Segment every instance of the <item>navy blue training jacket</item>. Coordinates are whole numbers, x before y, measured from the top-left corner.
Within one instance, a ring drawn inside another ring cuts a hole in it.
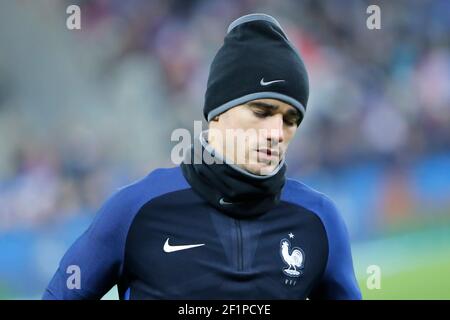
[[[120,299],[360,299],[361,295],[355,278],[348,235],[343,221],[332,201],[324,195],[295,180],[287,179],[282,191],[280,205],[255,219],[235,219],[215,209],[193,191],[178,167],[155,170],[141,180],[120,189],[102,206],[88,230],[77,239],[61,260],[59,267],[43,295],[43,299],[99,299],[117,283]],[[79,271],[78,285],[73,285],[74,269]]]

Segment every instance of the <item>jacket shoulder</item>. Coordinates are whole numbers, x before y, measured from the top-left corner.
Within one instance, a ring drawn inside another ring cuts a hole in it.
[[[347,232],[343,218],[334,201],[329,197],[323,193],[295,179],[287,179],[285,186],[283,190],[281,199],[288,202],[293,203],[310,211],[317,215],[322,221],[329,235],[338,231],[338,233]]]
[[[333,202],[329,197],[323,193],[295,179],[288,178],[282,192],[282,200],[288,201],[304,207],[318,214],[317,210],[322,211],[323,207],[332,206],[335,204]]]
[[[113,193],[103,204],[97,213],[93,223],[100,222],[99,225],[111,227],[107,229],[112,229],[117,228],[121,229],[129,225],[136,214],[146,203],[157,197],[166,193],[171,192],[189,187],[183,176],[178,166],[171,168],[159,168],[152,171],[142,178],[120,188]]]
[[[175,167],[167,168],[157,168],[145,176],[133,182],[118,189],[115,194],[116,200],[120,202],[123,201],[130,203],[131,202],[137,201],[142,198],[150,199],[166,193],[182,189],[189,188],[189,186],[183,175],[179,166]]]

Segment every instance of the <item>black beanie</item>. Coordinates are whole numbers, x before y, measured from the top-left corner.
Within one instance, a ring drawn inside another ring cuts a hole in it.
[[[309,93],[308,75],[303,62],[298,52],[288,39],[277,20],[271,16],[264,14],[250,14],[241,17],[232,22],[228,28],[224,43],[214,58],[210,68],[204,106],[204,115],[207,121],[233,107],[255,99],[271,98],[280,100],[291,105],[299,110],[302,120],[306,109]]]

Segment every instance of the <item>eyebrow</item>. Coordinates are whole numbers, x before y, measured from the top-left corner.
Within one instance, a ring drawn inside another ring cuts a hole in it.
[[[247,105],[253,107],[264,107],[274,109],[278,109],[278,106],[273,104],[263,102],[253,101],[252,102],[248,102]]]
[[[247,105],[251,107],[268,108],[275,110],[279,108],[279,106],[269,103],[262,102],[258,101],[252,101],[247,103]],[[290,108],[287,112],[288,115],[291,116],[296,116],[300,118],[300,114],[299,111],[293,108]]]

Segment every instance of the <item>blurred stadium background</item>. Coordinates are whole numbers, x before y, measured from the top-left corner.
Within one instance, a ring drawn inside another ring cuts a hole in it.
[[[235,0],[187,1],[111,0],[71,1],[39,0],[13,1],[1,0],[0,8],[0,299],[38,299],[66,249],[88,226],[100,204],[118,187],[129,183],[157,167],[170,167],[171,133],[175,128],[193,129],[193,120],[200,120],[209,64],[222,41],[228,24],[238,16],[253,12],[263,12],[276,16],[304,57],[311,79],[311,94],[307,116],[290,148],[288,162],[289,174],[330,195],[337,203],[347,223],[351,235],[356,272],[365,299],[450,299],[450,0],[394,1],[269,1]],[[69,31],[66,27],[66,7],[77,3],[81,8],[82,31]],[[381,9],[381,30],[367,30],[366,25],[366,7],[377,3]],[[369,290],[366,285],[368,265],[378,265],[381,270],[381,289]],[[113,289],[105,298],[118,297]]]

